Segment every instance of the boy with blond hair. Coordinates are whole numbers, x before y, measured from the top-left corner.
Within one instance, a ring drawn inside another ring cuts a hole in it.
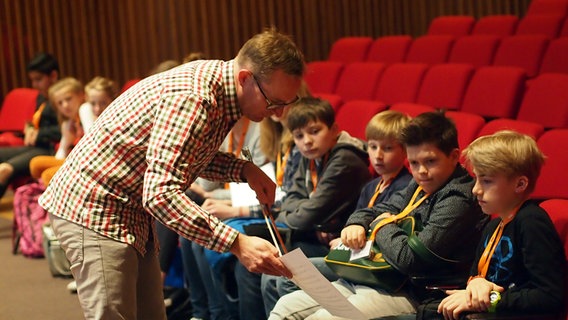
[[[483,211],[487,214],[498,215],[484,229],[471,270],[471,276],[465,290],[447,290],[448,296],[442,300],[437,309],[439,316],[448,319],[458,319],[463,312],[514,312],[520,315],[537,312],[549,314],[561,310],[564,301],[565,257],[562,243],[547,213],[535,203],[529,200],[544,161],[544,157],[534,140],[528,136],[511,131],[501,131],[489,136],[483,136],[471,143],[463,153],[467,163],[471,165],[477,178],[473,191]]]

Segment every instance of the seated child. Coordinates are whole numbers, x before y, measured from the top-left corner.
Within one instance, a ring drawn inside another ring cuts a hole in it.
[[[410,120],[405,114],[396,111],[388,110],[375,115],[366,126],[367,149],[372,167],[379,176],[368,183],[360,193],[356,209],[371,207],[389,199],[391,195],[407,186],[412,177],[405,166],[406,154],[405,148],[398,139],[398,135]],[[292,281],[286,278],[262,274],[262,285],[263,299],[267,315],[269,314],[279,297],[299,289]],[[336,280],[337,276],[325,264],[323,257],[315,257],[309,259],[328,280]],[[330,247],[334,247],[334,242],[339,242],[339,237],[330,242]]]
[[[466,263],[470,263],[483,226],[487,219],[483,215],[472,194],[473,179],[459,163],[459,154],[456,126],[442,112],[431,112],[422,114],[411,120],[400,134],[400,140],[405,146],[408,159],[414,180],[404,189],[394,194],[386,201],[369,208],[365,208],[355,211],[350,217],[341,233],[342,244],[357,249],[364,247],[367,230],[379,221],[401,212],[406,208],[413,208],[409,214],[423,225],[423,230],[417,233],[417,238],[428,248],[440,257]],[[395,293],[389,293],[380,288],[374,288],[341,279],[332,283],[349,301],[369,318],[373,318],[416,313],[415,307],[421,300],[414,294],[417,288],[410,284]],[[376,243],[380,248],[385,260],[403,274],[425,274],[436,273],[440,275],[454,274],[455,270],[439,270],[438,266],[421,259],[410,247],[407,242],[408,236],[396,223],[388,223],[378,230],[376,237]],[[335,319],[332,315],[303,291],[299,290],[286,295],[280,298],[271,313],[269,319],[288,319],[292,315],[304,319]]]
[[[348,216],[355,208],[360,191],[371,178],[368,168],[368,155],[363,142],[338,129],[333,109],[327,101],[315,98],[304,98],[288,112],[287,125],[292,134],[296,146],[302,155],[298,168],[293,178],[293,183],[283,200],[280,213],[276,219],[286,224],[291,230],[291,249],[300,248],[309,257],[325,256],[329,250],[327,235],[337,237]],[[235,267],[235,276],[238,286],[240,319],[266,319],[264,308],[258,302],[262,303],[260,284],[261,275],[248,272],[239,262]]]
[[[470,163],[477,180],[472,190],[485,214],[498,215],[484,229],[471,270],[471,276],[465,290],[447,290],[448,296],[442,300],[437,309],[440,318],[458,319],[463,312],[514,312],[520,315],[537,312],[546,314],[560,311],[564,305],[565,256],[562,243],[547,213],[535,203],[529,200],[530,194],[534,189],[544,158],[533,139],[528,136],[511,131],[502,131],[489,136],[479,137],[464,150],[465,162]]]

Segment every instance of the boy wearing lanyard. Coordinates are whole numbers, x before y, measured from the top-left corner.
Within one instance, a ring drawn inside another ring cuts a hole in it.
[[[381,221],[405,211],[422,223],[424,229],[416,235],[424,245],[439,256],[469,264],[474,255],[475,247],[486,219],[483,215],[472,194],[473,179],[459,163],[459,153],[456,128],[452,121],[439,112],[422,113],[411,121],[400,133],[400,140],[406,148],[407,155],[414,180],[404,189],[396,193],[386,201],[369,208],[357,210],[350,217],[341,233],[342,243],[352,248],[361,249],[365,244],[367,231]],[[374,288],[341,279],[332,283],[349,301],[369,318],[373,318],[415,313],[420,298],[413,295],[414,289],[413,285],[408,285],[396,293],[390,293],[378,288]],[[385,259],[403,274],[426,274],[451,275],[455,270],[440,270],[435,266],[419,258],[407,244],[408,235],[395,223],[390,222],[381,227],[376,234],[376,241]],[[298,318],[321,319],[336,319],[326,310],[322,308],[302,290],[284,296],[279,300],[270,315],[269,319],[287,319],[292,315]]]
[[[292,230],[290,250],[299,247],[309,257],[318,257],[325,256],[329,250],[327,237],[321,235],[328,234],[337,237],[348,216],[355,208],[360,191],[371,178],[368,168],[368,156],[363,142],[340,130],[336,124],[334,110],[327,101],[315,98],[303,98],[298,104],[290,109],[287,118],[287,126],[292,134],[296,146],[302,155],[298,168],[293,178],[293,183],[283,200],[277,220],[286,224]],[[240,319],[266,319],[264,308],[258,303],[262,300],[260,283],[261,275],[249,272],[238,262],[235,273],[239,292]]]
[[[520,315],[535,312],[550,314],[561,310],[564,301],[565,257],[562,243],[547,213],[535,203],[528,200],[535,186],[544,158],[533,139],[528,136],[511,131],[503,131],[476,139],[464,152],[466,160],[472,167],[477,180],[472,190],[485,214],[498,215],[484,229],[466,289],[462,290],[447,290],[448,296],[442,300],[437,309],[438,313],[446,319],[457,319],[462,312],[514,312]]]

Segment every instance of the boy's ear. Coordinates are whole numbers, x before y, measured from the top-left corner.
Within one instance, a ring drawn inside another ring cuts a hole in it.
[[[456,161],[456,164],[459,161],[460,157],[460,151],[457,147],[450,152],[449,156],[452,160]]]
[[[527,177],[525,176],[521,176],[517,178],[517,181],[515,187],[515,193],[524,193],[526,190],[528,186],[529,181]]]
[[[340,130],[338,124],[337,126],[337,122],[334,122],[330,129],[337,135],[339,135],[340,134]]]

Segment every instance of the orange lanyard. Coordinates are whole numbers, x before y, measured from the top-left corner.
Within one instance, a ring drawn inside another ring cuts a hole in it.
[[[498,226],[492,235],[483,252],[478,263],[478,276],[485,278],[488,270],[491,258],[493,255],[495,250],[501,239],[504,228],[509,222],[513,220],[520,207],[520,205],[514,209],[512,214],[501,220]]]
[[[313,186],[313,188],[312,193],[316,191],[317,186],[318,182],[317,168],[316,167],[315,160],[311,159],[313,160],[310,160],[310,171],[311,179]],[[327,154],[323,157],[321,166],[325,166],[325,164],[327,161],[329,154]]]
[[[386,181],[382,179],[376,187],[373,195],[369,202],[367,207],[370,208],[373,206],[377,198],[392,182],[395,178],[399,174],[401,169],[399,169],[391,178]]]
[[[232,130],[229,136],[228,145],[231,153],[232,152],[238,159],[240,156],[241,152],[244,145],[245,137],[247,133],[250,120],[248,119],[244,119],[243,129],[240,138],[239,144],[237,148],[234,147],[233,134]]]
[[[281,187],[283,184],[284,174],[287,163],[287,161],[289,157],[291,152],[291,148],[289,147],[283,157],[282,157],[280,149],[277,156],[276,171],[276,173],[277,185]]]
[[[416,199],[422,188],[421,186],[418,186],[411,199],[407,206],[403,209],[404,210],[395,216],[391,216],[380,221],[375,227],[370,235],[369,240],[374,241],[377,231],[382,227],[387,224],[394,222],[401,219],[405,217],[413,210],[421,204],[428,196],[426,193],[421,199],[417,200]]]

